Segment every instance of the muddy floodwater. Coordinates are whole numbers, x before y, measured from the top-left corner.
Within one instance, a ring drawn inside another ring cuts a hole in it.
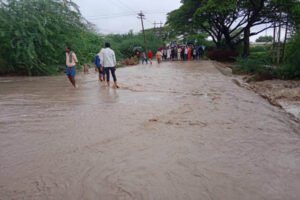
[[[130,67],[117,70],[120,89],[107,88],[97,81],[97,75],[91,69],[88,75],[78,74],[79,89],[73,89],[65,76],[26,78],[0,78],[0,200],[18,199],[31,200],[126,200],[132,199],[143,200],[300,200],[300,127],[299,122],[279,108],[273,106],[252,91],[237,86],[231,78],[223,75],[208,61],[184,63],[176,62]]]

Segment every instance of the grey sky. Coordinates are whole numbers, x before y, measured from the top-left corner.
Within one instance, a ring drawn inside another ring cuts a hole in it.
[[[74,0],[75,3],[80,6],[80,9],[84,17],[96,25],[100,33],[108,34],[109,33],[128,33],[129,30],[133,30],[135,32],[139,32],[141,29],[141,23],[139,19],[137,19],[137,12],[143,11],[147,19],[144,22],[145,28],[152,28],[155,21],[165,23],[166,21],[167,13],[180,7],[180,0]],[[272,30],[268,30],[258,35],[251,37],[251,41],[253,41],[261,35],[272,35]]]
[[[141,22],[137,18],[137,12],[143,11],[146,16],[146,19],[144,23],[145,28],[152,28],[154,22],[166,22],[166,14],[171,11],[180,7],[180,0],[74,0],[75,3],[80,6],[80,9],[84,17],[97,26],[98,30],[102,33],[126,33],[131,29],[135,32],[141,31]]]

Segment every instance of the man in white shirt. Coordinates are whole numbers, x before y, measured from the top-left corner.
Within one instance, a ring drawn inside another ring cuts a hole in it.
[[[67,67],[66,71],[66,75],[67,75],[69,80],[76,89],[78,87],[75,82],[76,68],[76,63],[78,63],[78,60],[76,55],[72,50],[71,52],[71,48],[67,47],[66,50],[66,67]]]
[[[109,86],[110,84],[110,74],[109,72],[110,70],[113,78],[114,84],[114,88],[119,88],[119,86],[117,84],[117,79],[115,74],[116,68],[116,60],[115,53],[110,47],[110,43],[106,42],[105,44],[105,48],[103,48],[100,52],[100,56],[101,64],[104,68],[104,70],[106,74],[107,85]]]

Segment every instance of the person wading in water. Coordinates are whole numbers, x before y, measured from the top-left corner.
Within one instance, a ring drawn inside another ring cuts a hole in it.
[[[76,63],[78,63],[78,60],[76,55],[73,51],[72,52],[70,47],[67,47],[65,51],[66,51],[66,67],[67,65],[66,75],[67,75],[69,80],[74,87],[77,88],[78,88],[75,81],[76,69]]]
[[[100,56],[100,52],[96,55],[95,60],[95,65],[98,71],[99,75],[99,81],[105,81],[105,74],[103,66],[101,64]]]
[[[105,48],[103,48],[100,52],[100,58],[101,64],[104,68],[104,69],[106,76],[107,85],[110,86],[110,72],[109,74],[110,70],[114,81],[114,88],[119,88],[119,86],[117,84],[117,79],[115,74],[116,68],[116,60],[115,53],[110,47],[110,43],[106,42],[105,44]]]

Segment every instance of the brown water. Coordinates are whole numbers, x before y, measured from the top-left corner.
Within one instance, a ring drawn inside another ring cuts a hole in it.
[[[131,67],[116,70],[121,90],[108,89],[97,81],[97,74],[77,75],[80,89],[73,89],[64,76],[31,78],[0,78],[0,199],[51,200],[131,199],[184,200],[192,199],[239,200],[243,199],[288,200],[300,200],[300,125],[283,111],[276,107],[271,106],[268,102],[252,92],[239,87],[233,83],[230,77],[225,77],[216,70],[209,61],[185,63],[164,63],[160,65]]]

